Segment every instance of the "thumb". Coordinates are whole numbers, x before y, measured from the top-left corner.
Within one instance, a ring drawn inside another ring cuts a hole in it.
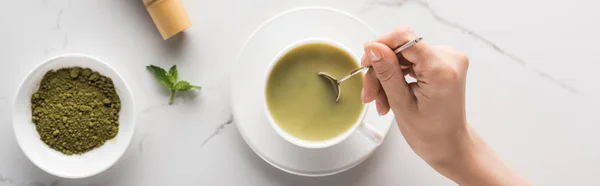
[[[365,53],[369,62],[372,66],[370,70],[374,70],[376,75],[384,90],[387,96],[389,104],[393,108],[403,107],[404,108],[409,107],[413,102],[409,88],[404,76],[402,69],[396,54],[386,45],[376,42],[365,44]]]

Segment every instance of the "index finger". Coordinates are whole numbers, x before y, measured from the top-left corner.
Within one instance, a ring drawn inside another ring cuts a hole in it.
[[[377,38],[376,41],[385,45],[393,49],[395,49],[407,43],[420,37],[412,28],[405,26],[400,26],[392,31]],[[400,64],[404,66],[409,66],[413,63],[420,63],[425,62],[425,58],[428,54],[430,50],[429,45],[425,41],[421,41],[416,44],[402,51],[398,56]]]

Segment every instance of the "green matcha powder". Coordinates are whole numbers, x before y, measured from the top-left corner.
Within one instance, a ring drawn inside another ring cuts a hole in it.
[[[77,154],[81,154],[101,146],[107,141],[115,137],[118,132],[119,122],[120,100],[116,92],[111,79],[89,69],[84,69],[77,67],[65,68],[54,71],[50,71],[45,74],[40,84],[38,91],[33,94],[31,99],[32,115],[32,120],[35,125],[42,141],[50,147],[67,155]]]

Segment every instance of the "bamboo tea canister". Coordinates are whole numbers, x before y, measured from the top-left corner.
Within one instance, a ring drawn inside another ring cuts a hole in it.
[[[190,20],[182,4],[181,0],[142,0],[146,8],[155,24],[163,39],[166,40],[175,35],[188,28],[191,24]]]

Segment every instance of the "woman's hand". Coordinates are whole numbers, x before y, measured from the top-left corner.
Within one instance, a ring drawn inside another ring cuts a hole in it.
[[[378,111],[380,115],[386,114],[389,110],[393,110],[400,129],[404,137],[412,149],[431,166],[439,172],[460,184],[479,185],[525,183],[527,182],[513,182],[523,179],[504,179],[514,175],[518,178],[517,174],[511,171],[467,124],[465,109],[465,91],[466,77],[469,61],[467,56],[448,47],[430,46],[426,42],[422,41],[403,51],[401,55],[397,55],[391,50],[419,37],[410,27],[399,27],[393,31],[380,37],[375,41],[365,45],[365,54],[362,60],[362,65],[373,65],[364,78],[364,87],[361,101],[367,103],[375,100]],[[416,82],[406,83],[405,74],[415,78]]]
[[[465,84],[468,60],[465,55],[445,47],[431,47],[424,40],[406,49],[399,58],[390,48],[395,48],[419,37],[416,33],[407,27],[399,27],[394,31],[379,38],[374,42],[365,45],[365,55],[361,65],[373,64],[372,69],[366,75],[364,79],[363,102],[369,102],[376,100],[377,109],[380,114],[386,114],[390,108],[393,110],[400,128],[408,143],[418,155],[428,162],[437,163],[442,163],[449,158],[463,153],[467,128],[465,110]],[[407,83],[404,75],[411,75],[418,82]],[[403,68],[400,64],[407,65]]]

